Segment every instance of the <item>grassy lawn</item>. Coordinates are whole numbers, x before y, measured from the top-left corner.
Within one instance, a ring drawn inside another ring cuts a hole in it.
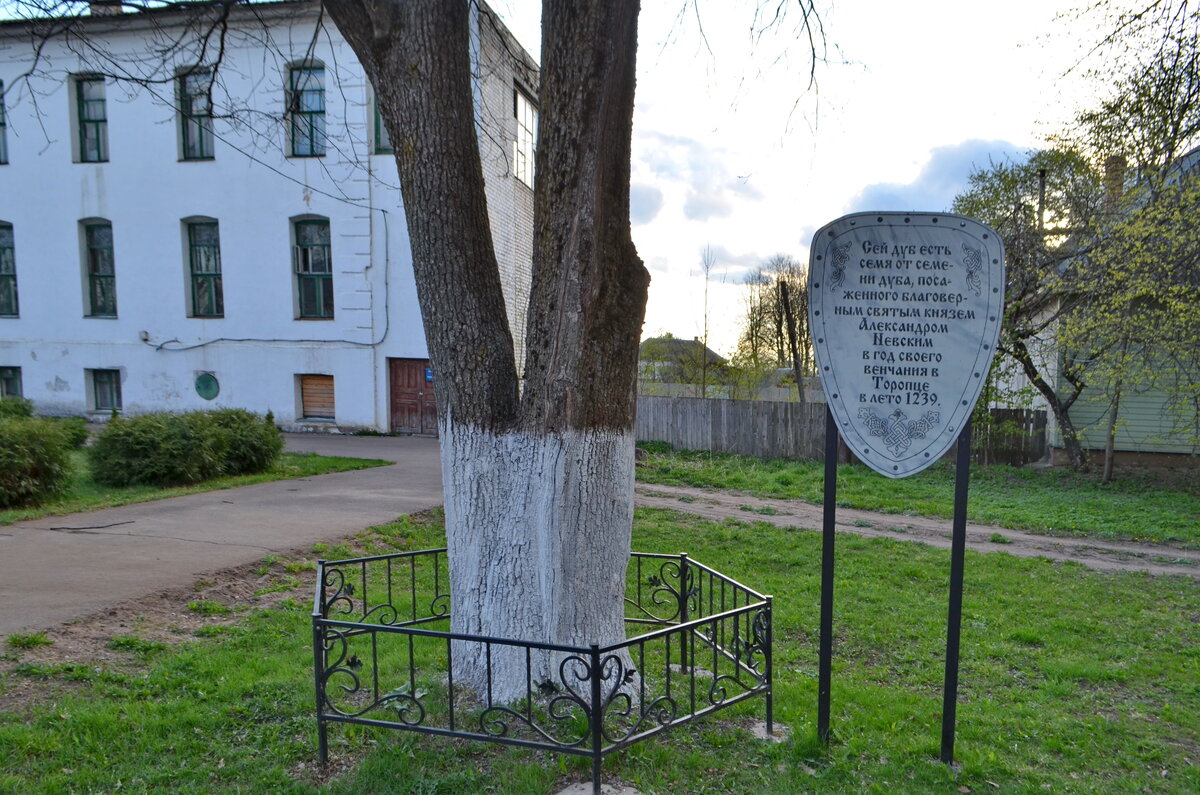
[[[1155,542],[1179,542],[1200,548],[1200,474],[1178,475],[1168,481],[1162,476],[1123,477],[1102,485],[1097,477],[1060,470],[1039,470],[1001,466],[975,466],[972,471],[968,513],[973,521],[1042,533]],[[817,504],[822,500],[824,464],[805,460],[762,459],[708,452],[674,451],[649,453],[649,459],[638,467],[638,479],[643,482],[745,491],[759,496],[795,499]],[[953,507],[954,469],[940,463],[918,475],[898,480],[886,479],[862,465],[840,465],[838,472],[838,505],[883,512],[950,518]]]
[[[1198,792],[1200,788],[1200,593],[1193,580],[1107,573],[1000,554],[967,554],[957,754],[962,769],[952,772],[938,762],[948,553],[915,544],[845,536],[839,539],[832,743],[827,749],[814,742],[820,535],[737,521],[714,523],[674,512],[643,510],[636,515],[635,550],[683,552],[775,597],[776,719],[793,728],[793,738],[776,746],[753,741],[743,727],[764,710],[758,699],[640,744],[606,759],[604,772],[648,793],[943,792]],[[544,753],[346,726],[330,727],[334,776],[326,781],[315,772],[309,572],[305,583],[274,608],[236,612],[175,648],[137,639],[137,620],[112,644],[121,659],[102,663],[29,664],[42,641],[26,638],[5,647],[11,669],[0,684],[11,691],[32,683],[43,696],[30,711],[0,713],[0,792],[110,792],[549,793],[586,775],[586,762]],[[443,543],[439,517],[433,515],[374,529],[357,542],[365,550],[422,549]],[[343,557],[351,548],[318,546],[323,557]],[[296,573],[304,568],[274,559],[266,567]]]
[[[311,454],[285,452],[269,471],[258,474],[219,478],[188,486],[165,488],[142,486],[116,488],[100,485],[92,479],[86,455],[80,449],[71,452],[72,478],[66,494],[62,498],[37,508],[27,508],[0,510],[0,525],[7,525],[17,521],[98,509],[278,480],[311,476],[388,465],[387,461],[371,459],[320,456]]]

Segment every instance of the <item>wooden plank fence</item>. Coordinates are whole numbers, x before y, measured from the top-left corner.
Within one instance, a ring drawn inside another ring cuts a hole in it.
[[[639,395],[635,433],[638,441],[665,441],[677,449],[703,450],[769,458],[796,458],[824,460],[825,403],[776,402]],[[1044,411],[991,409],[992,423],[976,429],[974,459],[981,463],[1006,463],[1019,466],[1041,459],[1046,449],[1046,416]]]
[[[703,450],[761,457],[823,459],[825,403],[775,402],[652,396],[639,395],[635,433],[638,440],[664,441],[679,449]]]

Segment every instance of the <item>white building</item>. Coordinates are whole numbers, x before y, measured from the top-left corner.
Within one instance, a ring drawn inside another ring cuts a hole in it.
[[[82,16],[64,33],[42,39],[45,22],[0,22],[0,393],[23,393],[40,413],[107,416],[111,413],[231,407],[273,412],[279,425],[295,428],[363,428],[425,433],[436,432],[433,392],[396,169],[363,69],[318,3],[303,0],[233,7],[227,32],[178,47],[169,46],[187,28],[208,26],[175,10]],[[470,47],[489,211],[518,357],[522,356],[532,245],[532,157],[537,67],[486,7],[474,7]]]

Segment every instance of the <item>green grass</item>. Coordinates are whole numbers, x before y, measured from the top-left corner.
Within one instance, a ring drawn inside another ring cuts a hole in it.
[[[1200,547],[1200,478],[1195,471],[1174,477],[1167,483],[1162,476],[1124,477],[1102,485],[1097,477],[1067,471],[995,466],[972,467],[968,514],[973,521],[1048,534],[1087,536],[1106,539],[1182,543]],[[819,504],[823,498],[824,464],[805,460],[760,459],[717,453],[686,451],[663,452],[651,445],[647,460],[638,465],[638,479],[646,483],[695,486],[746,492],[757,496],[793,499]],[[883,512],[949,518],[953,509],[954,470],[949,465],[939,464],[915,476],[902,479],[886,479],[862,465],[843,465],[838,468],[838,506]]]
[[[258,474],[219,478],[188,486],[165,488],[138,486],[115,488],[96,483],[92,478],[85,453],[78,450],[71,453],[72,478],[67,491],[61,498],[40,507],[0,510],[0,526],[23,520],[87,511],[184,495],[231,488],[265,482],[311,476],[387,465],[391,462],[381,460],[323,456],[307,453],[284,453],[270,470]]]
[[[54,642],[48,638],[44,632],[29,632],[27,633],[13,633],[7,637],[7,644],[14,649],[30,649],[46,645],[50,645]]]
[[[188,610],[204,615],[225,615],[232,612],[232,608],[222,603],[215,600],[198,600],[187,603]]]
[[[1192,579],[1101,572],[1001,554],[967,553],[956,754],[962,768],[954,772],[938,763],[948,552],[910,543],[845,536],[839,538],[832,701],[833,743],[825,749],[815,739],[820,534],[743,521],[715,523],[671,511],[642,510],[635,519],[634,549],[689,553],[700,561],[775,596],[776,715],[794,734],[779,746],[752,741],[742,727],[764,710],[758,699],[637,745],[604,761],[605,778],[620,778],[646,793],[953,792],[1197,792],[1200,787],[1200,592]],[[343,725],[329,727],[336,777],[323,783],[316,777],[308,598],[300,591],[274,608],[249,611],[234,624],[180,647],[138,656],[122,666],[22,663],[0,679],[0,688],[31,679],[45,699],[26,713],[0,713],[0,792],[110,792],[549,793],[587,774],[585,761],[537,752]],[[359,544],[368,551],[441,545],[438,522],[421,518],[380,528]]]

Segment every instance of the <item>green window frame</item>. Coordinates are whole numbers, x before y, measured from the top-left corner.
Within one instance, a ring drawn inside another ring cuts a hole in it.
[[[218,222],[194,222],[188,223],[189,267],[191,283],[192,317],[224,317],[222,269],[221,263]]]
[[[108,155],[106,103],[104,89],[104,79],[100,77],[80,77],[75,80],[80,162],[108,162]]]
[[[290,136],[290,154],[294,157],[316,157],[325,155],[326,145],[324,71],[323,66],[310,65],[292,68],[289,73],[289,82],[287,102]]]
[[[17,286],[13,227],[8,224],[0,224],[0,316],[7,317],[15,317],[19,315],[18,291]]]
[[[85,249],[88,289],[88,317],[117,317],[117,300],[115,288],[115,263],[111,223],[91,223],[84,225]]]
[[[374,154],[393,154],[394,151],[387,128],[383,121],[381,112],[377,100],[374,104]]]
[[[296,279],[298,315],[299,319],[330,319],[334,318],[333,281],[329,222],[324,220],[296,221],[294,225],[295,243],[293,248],[294,268]]]
[[[0,398],[17,397],[22,397],[21,367],[4,366],[6,367],[0,367]]]
[[[537,108],[532,99],[517,87],[513,89],[513,109],[516,122],[516,136],[514,141],[513,170],[515,176],[526,185],[532,188],[534,183],[534,170],[538,116]]]
[[[7,119],[4,101],[4,83],[0,80],[0,165],[8,164],[7,137]]]
[[[182,160],[209,160],[214,158],[211,103],[212,73],[210,69],[196,69],[178,76],[179,105],[181,129]]]
[[[94,369],[90,371],[92,390],[92,408],[96,411],[121,411],[122,405],[120,374],[118,370],[102,369]]]

